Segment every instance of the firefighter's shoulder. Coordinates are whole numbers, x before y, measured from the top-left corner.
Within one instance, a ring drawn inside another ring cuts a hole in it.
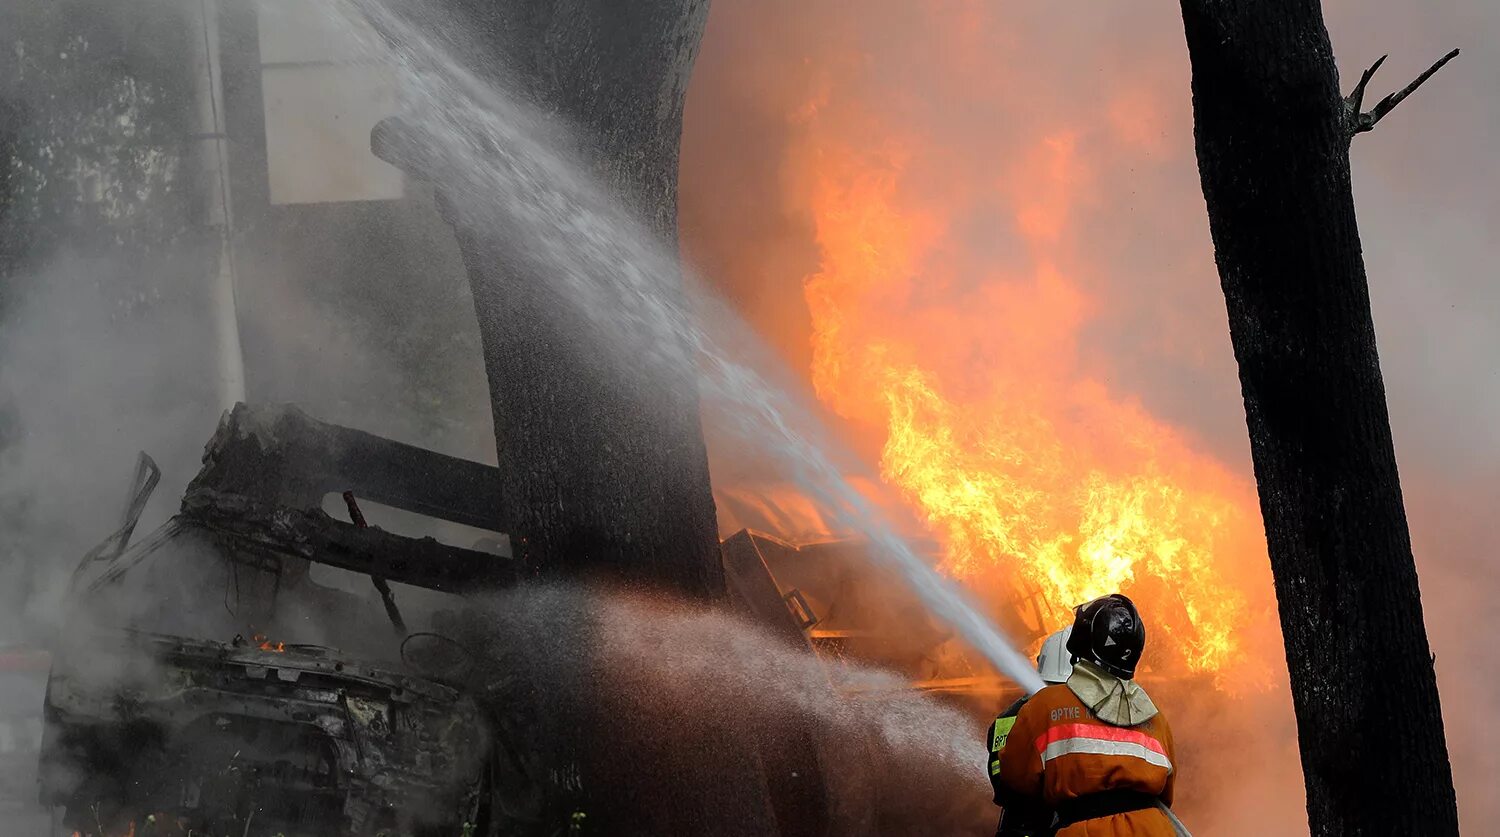
[[[1006,707],[996,718],[1012,718],[1018,715],[1021,710],[1029,700],[1031,696],[1022,696]]]
[[[1044,725],[1054,723],[1081,720],[1092,717],[1092,713],[1082,703],[1067,685],[1059,683],[1047,686],[1033,695],[1020,710],[1020,716],[1032,722]]]

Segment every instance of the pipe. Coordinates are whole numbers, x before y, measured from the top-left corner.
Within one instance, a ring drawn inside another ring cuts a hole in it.
[[[1170,808],[1162,801],[1159,798],[1156,803],[1157,808],[1166,816],[1172,825],[1176,833],[1177,837],[1191,837],[1191,834],[1180,820]]]
[[[191,38],[198,117],[198,156],[207,223],[217,234],[217,256],[210,287],[216,348],[216,387],[221,407],[228,409],[247,398],[242,347],[238,322],[233,241],[234,229],[230,186],[227,123],[224,107],[217,0],[188,0],[192,29]]]

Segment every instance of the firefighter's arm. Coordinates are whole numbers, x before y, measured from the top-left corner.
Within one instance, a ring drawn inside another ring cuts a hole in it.
[[[1160,799],[1169,807],[1173,804],[1175,785],[1178,775],[1178,763],[1175,751],[1175,746],[1169,724],[1162,717],[1159,727],[1160,739],[1172,769],[1168,775]]]
[[[1027,801],[1036,801],[1042,799],[1042,764],[1040,756],[1033,744],[1040,732],[1036,723],[1040,713],[1034,703],[1029,703],[1021,709],[1009,734],[1007,742],[1000,754],[1000,771],[998,788],[1001,804],[1005,804],[1005,798],[1017,798]]]
[[[986,732],[986,742],[989,752],[987,771],[990,780],[995,792],[995,800],[998,805],[1001,793],[999,781],[999,774],[1000,754],[1004,746],[1003,742],[1014,722],[1013,718],[998,718],[990,724]]]

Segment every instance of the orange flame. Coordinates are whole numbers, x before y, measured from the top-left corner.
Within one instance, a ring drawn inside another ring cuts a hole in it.
[[[946,571],[977,584],[995,583],[997,569],[1038,586],[1062,623],[1068,607],[1119,589],[1151,600],[1153,621],[1171,638],[1191,671],[1215,672],[1239,657],[1235,633],[1246,603],[1221,569],[1231,553],[1255,552],[1254,543],[1230,543],[1229,533],[1245,531],[1243,498],[1223,469],[1188,449],[1168,427],[1057,359],[1070,353],[1090,302],[1048,254],[1070,213],[1069,187],[1079,177],[1066,136],[1047,139],[1036,150],[1043,197],[1015,200],[1013,223],[1038,257],[1031,275],[994,275],[966,292],[943,291],[961,284],[939,263],[948,230],[935,207],[906,204],[899,193],[907,154],[890,145],[873,150],[819,143],[808,198],[821,252],[821,269],[804,283],[813,322],[813,382],[820,398],[844,415],[884,425],[881,475],[907,498],[944,543]]]
[[[285,653],[285,646],[283,642],[271,642],[265,635],[257,634],[251,639],[258,644],[259,650],[267,652],[278,653]]]
[[[1038,60],[1067,65],[1029,36],[1024,12],[969,0],[949,5],[871,0],[860,15],[767,0],[769,4],[716,5],[695,79],[684,149],[684,235],[689,256],[732,285],[746,313],[793,361],[805,359],[817,395],[879,461],[881,478],[940,543],[943,569],[975,590],[1005,620],[1020,599],[1046,607],[1045,632],[1065,624],[1073,605],[1118,589],[1141,603],[1152,639],[1146,660],[1156,669],[1217,675],[1238,663],[1256,669],[1240,682],[1267,682],[1275,629],[1264,539],[1248,468],[1237,474],[1139,402],[1122,370],[1160,358],[1225,374],[1214,396],[1233,398],[1233,368],[1205,234],[1192,238],[1135,192],[1163,174],[1162,159],[1191,171],[1191,125],[1167,60],[1132,61],[1128,71],[1060,81],[1038,70]],[[777,306],[787,279],[799,280],[808,320]],[[1120,232],[1151,243],[1147,267],[1113,257],[1128,250]],[[1100,52],[1109,53],[1110,33],[1088,29]],[[754,170],[756,159],[772,155],[777,169]],[[1220,350],[1221,366],[1197,360]]]

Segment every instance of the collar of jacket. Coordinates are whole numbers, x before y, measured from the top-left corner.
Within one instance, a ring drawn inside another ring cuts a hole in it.
[[[1144,690],[1133,680],[1120,679],[1087,661],[1080,660],[1075,665],[1066,685],[1099,719],[1116,726],[1129,727],[1145,722],[1158,714],[1158,709]]]

